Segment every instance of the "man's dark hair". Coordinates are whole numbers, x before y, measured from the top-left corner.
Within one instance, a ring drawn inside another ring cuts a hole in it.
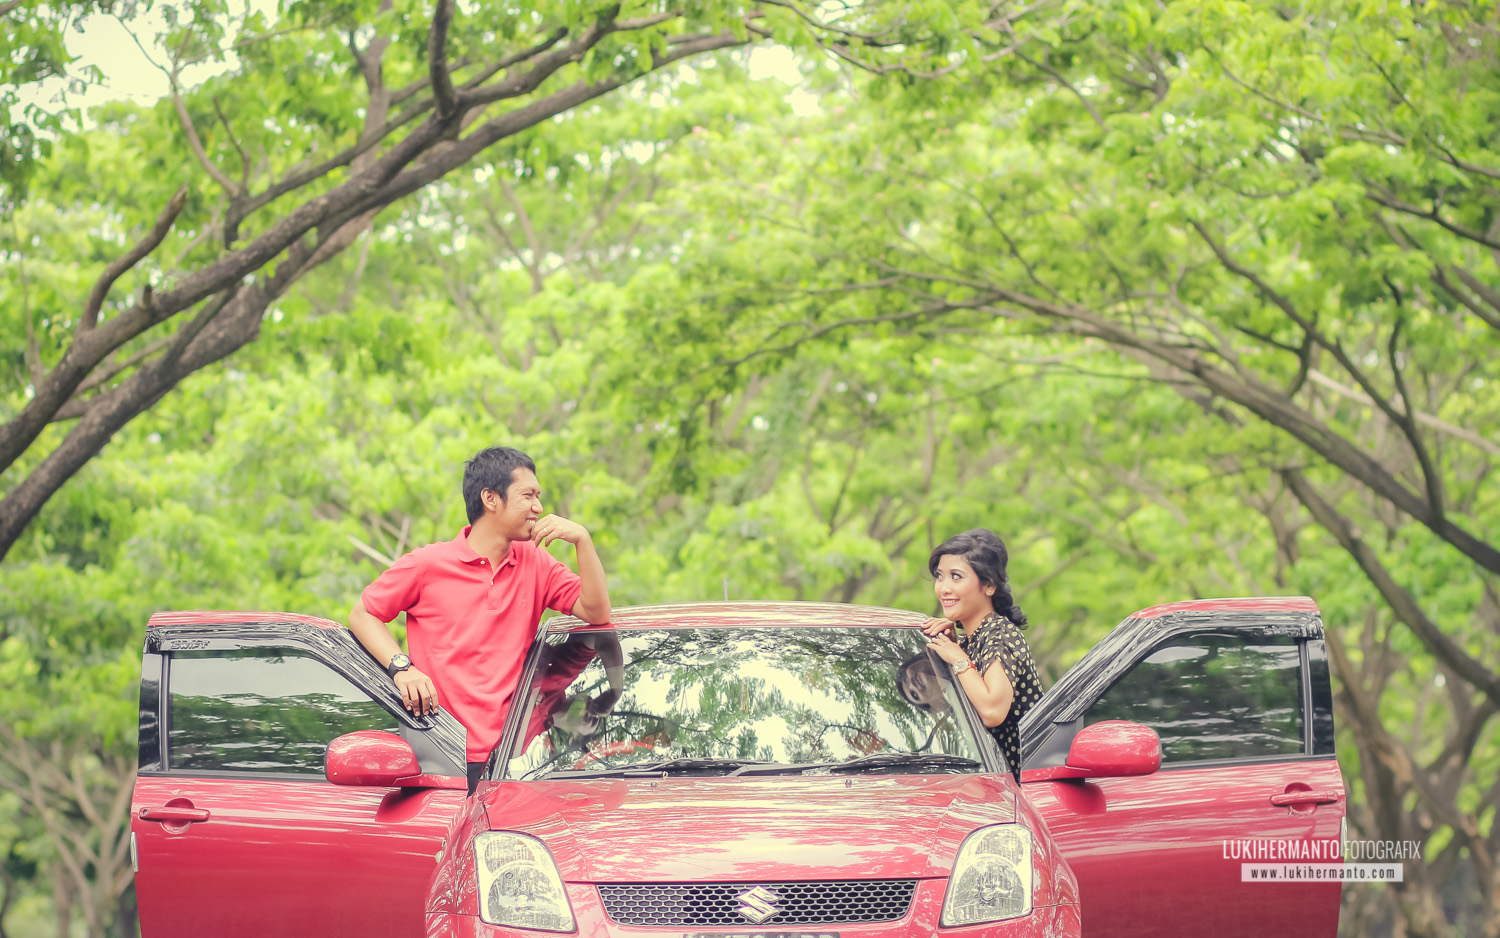
[[[512,447],[504,446],[494,446],[480,451],[465,463],[462,489],[469,522],[473,523],[483,516],[485,510],[481,494],[485,490],[495,491],[504,502],[516,468],[525,468],[534,474],[536,470],[533,460],[526,454]]]

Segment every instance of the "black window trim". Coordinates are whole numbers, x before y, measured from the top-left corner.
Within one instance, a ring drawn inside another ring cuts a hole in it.
[[[159,750],[160,754],[159,769],[162,774],[172,774],[170,758],[171,719],[172,713],[170,679],[173,656],[165,651],[158,654],[162,661],[162,680],[158,697]]]
[[[1180,762],[1174,763],[1163,763],[1157,771],[1172,771],[1186,769],[1196,769],[1299,762],[1308,762],[1334,759],[1333,755],[1318,755],[1306,753],[1290,753],[1286,754],[1271,754],[1262,756]]]
[[[143,653],[138,726],[138,774],[149,774],[165,766],[165,752],[164,748],[165,728],[162,723],[164,709],[161,703],[161,696],[165,674],[165,656],[148,650]]]
[[[1309,640],[1297,640],[1298,647],[1301,702],[1301,713],[1303,733],[1303,752],[1308,755],[1315,753],[1314,734],[1315,715],[1313,709],[1312,680],[1308,645]]]
[[[1321,756],[1332,756],[1336,754],[1334,709],[1331,683],[1331,674],[1325,639],[1322,635],[1309,639],[1304,643],[1309,665],[1307,673],[1310,699],[1312,703],[1311,740],[1309,752]]]

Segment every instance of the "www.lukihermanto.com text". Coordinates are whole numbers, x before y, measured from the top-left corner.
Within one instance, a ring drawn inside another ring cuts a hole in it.
[[[1259,864],[1247,863],[1241,865],[1241,882],[1271,882],[1290,883],[1319,881],[1366,882],[1403,882],[1404,878],[1403,864],[1346,864],[1338,863],[1316,864]]]

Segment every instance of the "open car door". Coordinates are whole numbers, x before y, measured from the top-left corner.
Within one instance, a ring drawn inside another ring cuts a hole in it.
[[[422,933],[429,885],[449,827],[465,800],[464,729],[446,713],[416,719],[403,709],[393,683],[347,630],[328,620],[270,613],[172,613],[153,616],[147,630],[141,687],[139,770],[132,805],[132,852],[142,932],[152,938],[258,938],[278,934],[404,938]],[[404,737],[416,754],[421,774],[407,787],[366,787],[330,784],[323,769],[328,743],[345,733],[381,729]]]
[[[1241,881],[1247,840],[1264,862],[1286,856],[1337,863],[1346,796],[1334,752],[1332,698],[1320,614],[1307,597],[1192,601],[1153,607],[1126,619],[1060,679],[1022,721],[1023,790],[1037,808],[1078,878],[1086,932],[1125,938],[1210,935],[1214,938],[1332,938],[1337,933],[1340,883]],[[1127,720],[1153,728],[1161,740],[1162,759],[1157,772],[1133,777],[1076,778],[1066,765],[1071,743],[1082,728],[1106,720]]]

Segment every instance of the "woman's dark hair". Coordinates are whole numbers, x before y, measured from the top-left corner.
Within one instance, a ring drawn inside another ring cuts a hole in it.
[[[505,502],[516,469],[525,468],[534,474],[536,470],[533,460],[524,453],[512,447],[497,446],[483,449],[465,463],[462,487],[468,520],[472,524],[484,515],[482,492],[487,489],[493,491]]]
[[[896,679],[897,690],[905,700],[911,705],[926,712],[931,712],[931,706],[925,702],[913,698],[906,693],[906,679],[907,673],[911,668],[919,663],[931,672],[932,666],[926,651],[920,651],[902,662],[898,668]]]
[[[962,557],[976,573],[982,585],[995,587],[995,593],[992,598],[995,611],[1007,618],[1019,628],[1024,628],[1028,620],[1014,600],[1007,573],[1008,552],[1001,538],[989,529],[977,528],[950,537],[935,548],[929,558],[929,574],[936,578],[940,561],[943,556],[954,555]]]

